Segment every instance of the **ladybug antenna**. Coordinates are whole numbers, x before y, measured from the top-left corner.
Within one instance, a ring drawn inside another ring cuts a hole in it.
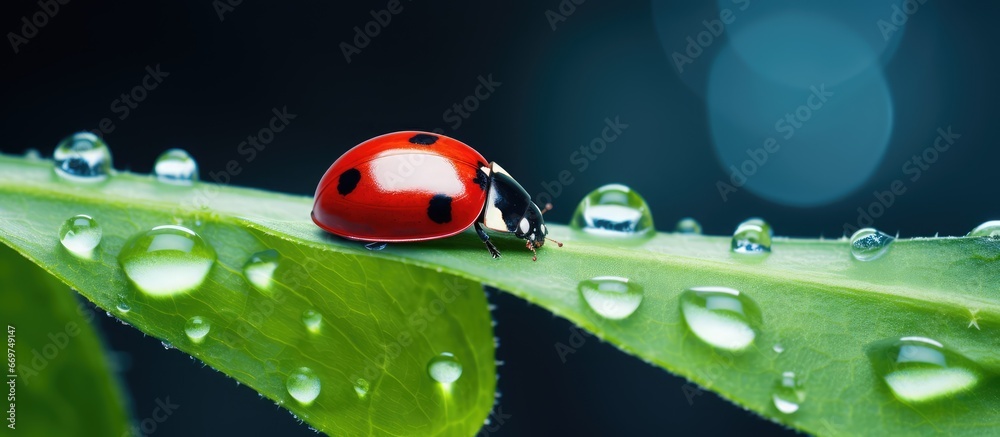
[[[552,203],[546,203],[546,204],[542,210],[541,209],[541,214],[545,214],[544,213],[553,209],[553,207]]]
[[[552,239],[548,237],[545,237],[545,239],[554,243],[557,244],[558,247],[563,247],[563,243],[560,242],[556,240]]]

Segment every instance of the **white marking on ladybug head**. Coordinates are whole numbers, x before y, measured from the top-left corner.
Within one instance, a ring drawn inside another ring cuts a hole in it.
[[[533,233],[527,236],[527,240],[535,240],[535,233]]]
[[[491,164],[493,172],[503,174],[509,176],[511,175],[498,164],[496,162],[492,162]]]
[[[519,228],[521,233],[524,234],[528,232],[530,228],[530,224],[528,220],[526,218],[522,218],[519,224]]]
[[[544,234],[548,234],[546,226],[543,223],[541,226],[541,232]]]

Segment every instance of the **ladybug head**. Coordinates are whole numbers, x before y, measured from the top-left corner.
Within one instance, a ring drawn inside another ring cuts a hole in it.
[[[542,212],[535,203],[531,202],[520,220],[518,221],[518,225],[514,232],[515,236],[526,239],[528,247],[532,249],[538,248],[543,246],[548,231],[544,223]]]

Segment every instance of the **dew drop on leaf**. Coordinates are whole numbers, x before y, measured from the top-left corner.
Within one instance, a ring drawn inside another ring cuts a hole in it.
[[[263,293],[269,293],[273,290],[274,284],[273,275],[279,264],[279,254],[276,250],[270,249],[252,255],[243,266],[243,273],[245,278],[254,288]]]
[[[751,345],[760,331],[762,324],[762,317],[758,305],[750,298],[737,290],[729,288],[709,286],[710,287],[696,287],[685,290],[679,297],[680,310],[686,325],[697,338],[709,345],[727,351],[742,351]]]
[[[184,150],[175,148],[167,150],[157,158],[154,168],[154,173],[160,182],[177,185],[191,185],[198,180],[198,167],[196,161]]]
[[[626,278],[610,276],[603,276],[581,281],[578,286],[578,290],[582,298],[592,310],[602,317],[613,320],[620,320],[626,318],[635,312],[642,302],[644,291],[642,287]]]
[[[322,323],[322,315],[318,312],[314,310],[310,309],[304,311],[302,315],[302,320],[308,331],[314,334],[319,334]]]
[[[354,389],[359,399],[363,399],[367,398],[370,388],[370,382],[363,378],[358,378],[354,384]]]
[[[286,383],[286,388],[289,394],[300,403],[304,405],[309,405],[319,396],[321,389],[321,384],[320,380],[313,370],[307,367],[300,367],[288,376]]]
[[[116,308],[120,313],[124,314],[127,313],[131,311],[131,307],[128,303],[124,302],[119,302],[116,304]]]
[[[868,347],[867,353],[876,374],[884,381],[896,398],[902,401],[915,403],[936,400],[973,389],[983,378],[982,371],[974,362],[956,352],[947,349],[938,341],[923,337],[903,337],[896,339],[890,339],[877,342]]]
[[[77,215],[70,218],[63,223],[59,230],[60,242],[66,249],[75,255],[81,257],[89,258],[102,239],[103,233],[102,229],[96,220],[86,215]]]
[[[63,139],[57,146],[53,155],[55,172],[65,179],[80,182],[95,182],[105,180],[109,175],[111,171],[112,160],[110,151],[105,142],[97,136],[89,132],[79,132]]]
[[[781,413],[788,414],[792,414],[799,410],[802,404],[805,400],[806,393],[799,381],[798,381],[794,372],[783,372],[773,388],[772,399],[774,405]]]
[[[860,261],[872,261],[882,256],[888,251],[889,247],[895,240],[895,238],[873,228],[863,228],[855,232],[851,238],[851,252],[854,258]]]
[[[968,235],[970,237],[983,237],[1000,238],[1000,220],[991,220],[993,221],[988,221],[981,224],[972,230]]]
[[[731,244],[731,250],[736,253],[745,254],[765,254],[771,252],[771,241],[773,236],[773,232],[769,224],[758,218],[751,218],[739,224],[734,233]]]
[[[686,234],[700,235],[702,232],[702,228],[699,222],[692,218],[686,217],[679,220],[675,227],[675,233]]]
[[[651,235],[655,232],[651,212],[645,200],[637,193],[625,185],[617,184],[610,184],[601,187],[588,194],[579,204],[570,222],[572,228],[596,235],[603,236],[644,236]]]
[[[456,357],[452,353],[444,352],[430,360],[427,366],[427,370],[430,377],[437,382],[445,384],[450,384],[459,379],[462,374],[463,367]]]
[[[151,296],[160,297],[172,296],[191,291],[201,286],[216,260],[216,252],[197,233],[185,227],[172,225],[163,225],[133,236],[125,245],[119,254],[118,259],[130,281],[141,291]]]
[[[195,343],[201,343],[204,339],[206,335],[210,332],[211,326],[210,322],[206,319],[200,316],[195,316],[188,319],[185,326],[185,333],[189,339]]]

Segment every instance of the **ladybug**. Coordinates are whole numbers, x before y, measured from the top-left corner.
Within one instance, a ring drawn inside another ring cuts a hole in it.
[[[417,131],[402,131],[382,135],[368,140],[349,150],[332,164],[319,183],[311,216],[314,222],[327,232],[353,240],[384,242],[413,242],[449,237],[473,226],[494,259],[501,256],[484,229],[513,234],[526,240],[526,247],[533,251],[533,260],[537,260],[536,249],[543,246],[547,233],[542,215],[551,205],[542,210],[530,198],[527,192],[497,162],[490,163],[478,152],[468,145],[447,136]]]

